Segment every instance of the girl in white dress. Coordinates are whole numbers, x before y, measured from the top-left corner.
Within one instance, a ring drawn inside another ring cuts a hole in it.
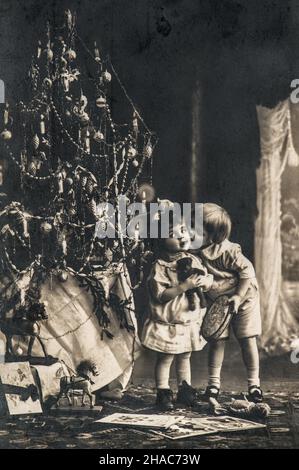
[[[152,268],[148,281],[149,303],[149,315],[145,323],[142,334],[142,342],[144,346],[157,352],[157,358],[155,368],[155,376],[157,391],[157,405],[160,409],[169,410],[173,408],[173,393],[169,386],[170,369],[173,362],[176,361],[176,374],[178,385],[177,401],[182,404],[188,406],[194,405],[196,401],[196,391],[191,386],[191,369],[190,360],[192,351],[199,351],[205,346],[206,342],[200,335],[201,324],[206,310],[200,303],[199,297],[195,295],[194,304],[190,307],[188,298],[186,294],[187,291],[199,287],[204,291],[208,290],[213,281],[213,276],[209,275],[198,258],[186,252],[190,241],[188,235],[181,238],[173,238],[170,233],[170,238],[158,240],[158,247],[159,251],[157,259]],[[183,282],[179,282],[177,266],[177,261],[188,256],[192,261],[192,267],[204,271],[205,275],[193,274]]]

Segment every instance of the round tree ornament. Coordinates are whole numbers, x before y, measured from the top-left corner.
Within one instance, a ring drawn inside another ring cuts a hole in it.
[[[41,223],[40,228],[42,232],[42,233],[47,234],[48,234],[52,231],[53,227],[49,222],[45,221]]]
[[[151,144],[149,143],[144,147],[143,152],[143,156],[147,158],[151,158],[153,152],[153,148]]]
[[[134,158],[137,154],[137,150],[132,146],[131,145],[128,149],[127,154],[129,158]]]
[[[10,140],[12,138],[12,134],[11,131],[10,131],[6,129],[4,129],[1,134],[1,138],[4,140]]]
[[[106,107],[107,102],[105,97],[103,96],[99,96],[96,100],[96,105],[98,108],[102,108]]]
[[[110,73],[107,70],[103,72],[102,77],[103,81],[107,83],[111,82],[112,77]]]
[[[68,49],[65,54],[66,58],[68,61],[69,62],[70,62],[76,59],[76,52],[74,50],[70,49]]]

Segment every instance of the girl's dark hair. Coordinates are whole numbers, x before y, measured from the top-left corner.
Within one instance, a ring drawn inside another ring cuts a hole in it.
[[[162,220],[161,216],[159,216],[158,221],[158,238],[154,238],[150,239],[150,248],[153,253],[154,253],[155,259],[156,259],[160,258],[164,250],[166,238],[162,238],[161,234],[162,232],[162,228],[161,226]],[[171,237],[173,233],[174,227],[174,220],[173,211],[170,210],[168,215],[169,219],[168,221],[169,223],[169,236]]]
[[[166,238],[163,238],[160,236],[157,238],[150,239],[150,248],[154,255],[154,258],[155,260],[161,258],[163,254],[165,248],[165,244]],[[170,224],[170,233],[172,228]]]
[[[203,226],[210,238],[212,242],[218,244],[222,242],[227,238],[229,238],[231,231],[231,220],[229,215],[224,208],[212,203],[205,203],[203,206]]]

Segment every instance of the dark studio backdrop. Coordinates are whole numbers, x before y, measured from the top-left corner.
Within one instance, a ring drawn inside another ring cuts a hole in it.
[[[25,77],[38,39],[44,35],[46,19],[58,22],[66,7],[77,12],[79,33],[90,47],[96,39],[103,52],[109,53],[116,68],[130,95],[140,110],[150,128],[157,132],[159,139],[154,161],[154,185],[159,196],[183,202],[190,201],[191,187],[192,117],[194,90],[200,91],[199,107],[200,125],[198,132],[200,145],[196,157],[197,184],[196,191],[198,201],[212,201],[222,203],[231,214],[234,221],[233,237],[241,242],[249,256],[253,257],[254,221],[256,214],[256,192],[255,173],[259,160],[259,137],[255,106],[258,102],[270,106],[289,95],[291,80],[299,75],[298,47],[299,39],[298,2],[294,0],[77,0],[71,1],[57,0],[0,0],[0,75],[7,86],[8,98],[18,97],[22,92],[21,83]],[[121,114],[121,104],[116,96],[114,104]]]

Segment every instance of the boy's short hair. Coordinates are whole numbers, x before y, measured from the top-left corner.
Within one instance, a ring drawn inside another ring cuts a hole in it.
[[[206,231],[211,239],[212,242],[218,244],[222,242],[230,236],[231,230],[231,219],[229,215],[225,209],[216,204],[212,203],[204,203],[203,206],[203,226]]]

